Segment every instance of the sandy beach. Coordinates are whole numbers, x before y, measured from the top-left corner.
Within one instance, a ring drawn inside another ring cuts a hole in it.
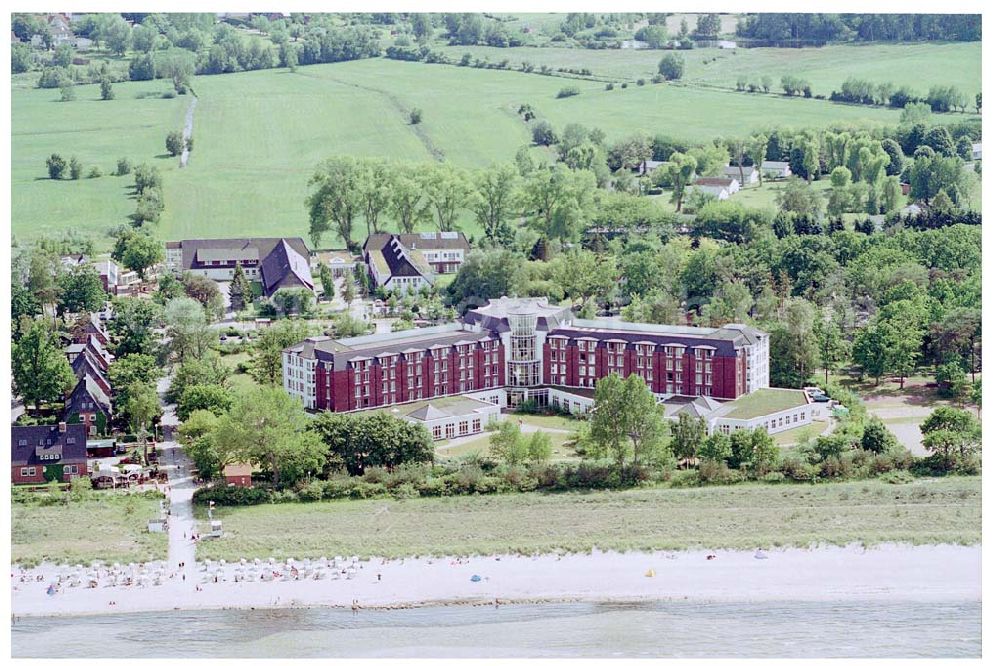
[[[103,581],[97,588],[61,586],[56,594],[48,594],[49,585],[71,568],[46,565],[27,571],[12,567],[12,612],[18,616],[69,615],[226,608],[325,607],[395,608],[440,604],[529,603],[547,601],[599,601],[682,600],[729,602],[741,601],[894,600],[932,601],[981,600],[981,546],[887,544],[867,549],[860,546],[770,550],[763,553],[740,551],[702,551],[565,555],[475,557],[461,560],[439,559],[372,560],[361,563],[353,579],[234,581],[235,566],[227,563],[218,582],[199,564],[186,567],[184,581],[179,574],[157,586],[108,587]]]

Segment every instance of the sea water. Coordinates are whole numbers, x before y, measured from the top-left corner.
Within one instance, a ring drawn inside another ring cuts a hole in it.
[[[837,602],[704,603],[700,602],[576,603],[481,606],[451,606],[398,610],[286,609],[182,611],[54,618],[17,618],[12,627],[12,657],[136,658],[230,657],[259,658],[350,657],[966,657],[981,657],[981,602],[923,602],[853,601]]]

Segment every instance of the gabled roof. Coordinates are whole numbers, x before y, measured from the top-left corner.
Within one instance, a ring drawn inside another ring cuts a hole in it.
[[[167,241],[166,248],[174,250],[181,249],[181,270],[190,270],[207,260],[232,262],[237,260],[250,261],[267,257],[277,246],[283,242],[289,245],[302,256],[308,257],[308,251],[303,240],[298,237],[254,237],[248,238],[201,239],[190,239],[178,241]]]
[[[64,413],[67,417],[71,412],[79,412],[78,403],[82,400],[89,398],[107,415],[111,416],[112,405],[110,397],[93,377],[85,376],[79,380],[65,404]]]
[[[471,247],[464,233],[455,231],[449,232],[427,232],[408,234],[397,234],[379,233],[369,235],[364,244],[364,252],[371,252],[380,250],[387,245],[394,239],[398,240],[405,248],[421,250],[456,249],[470,250]]]
[[[737,182],[736,179],[728,177],[706,177],[704,178],[699,178],[694,181],[695,185],[703,186],[726,187],[731,187],[734,182]]]
[[[81,353],[71,362],[71,367],[75,375],[79,379],[85,377],[90,377],[94,379],[104,392],[108,393],[110,390],[110,385],[104,374],[95,362],[90,354],[85,353]]]
[[[86,460],[87,428],[84,424],[64,424],[65,431],[60,432],[60,425],[11,426],[11,437],[12,465],[40,465],[64,462],[74,463]],[[56,460],[42,459],[39,454],[53,456],[58,453],[60,457]]]
[[[312,290],[314,286],[309,263],[307,256],[294,249],[285,239],[281,239],[260,264],[260,272],[265,295],[270,296],[280,288],[300,287]]]

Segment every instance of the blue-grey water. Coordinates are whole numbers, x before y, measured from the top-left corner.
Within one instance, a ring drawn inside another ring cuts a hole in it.
[[[850,602],[695,603],[685,602],[545,604],[491,607],[456,606],[384,611],[319,609],[227,610],[128,614],[65,618],[19,618],[12,627],[12,657],[134,658],[233,657],[253,658],[362,657],[981,657],[981,602]]]

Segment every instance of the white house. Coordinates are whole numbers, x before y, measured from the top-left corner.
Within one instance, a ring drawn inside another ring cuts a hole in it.
[[[976,142],[972,144],[972,154],[974,160],[982,160],[982,142]]]
[[[764,161],[761,167],[761,173],[764,178],[779,179],[786,178],[791,176],[790,166],[788,162],[780,161]]]
[[[724,193],[724,196],[717,197],[723,199],[727,198],[731,195],[737,193],[740,189],[740,184],[737,180],[727,176],[726,177],[699,178],[694,181],[694,185],[702,191],[712,194]]]
[[[734,179],[739,182],[741,186],[753,185],[759,181],[759,172],[755,166],[744,166],[742,169],[742,181],[741,183],[740,166],[726,166],[723,171],[724,176]]]

